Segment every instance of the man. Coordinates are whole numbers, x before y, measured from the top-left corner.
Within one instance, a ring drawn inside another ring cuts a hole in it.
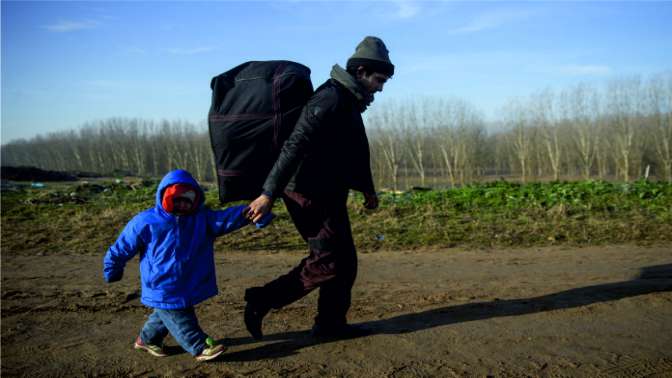
[[[347,71],[335,64],[331,72],[331,78],[318,88],[304,108],[294,130],[285,143],[275,164],[265,181],[263,193],[250,204],[247,217],[254,222],[271,210],[275,198],[282,197],[295,226],[308,245],[310,254],[288,273],[260,287],[249,288],[246,292],[245,324],[249,332],[258,340],[262,337],[262,320],[271,308],[278,309],[299,299],[319,287],[318,311],[312,333],[316,337],[353,337],[366,334],[366,330],[347,324],[346,316],[351,302],[351,291],[357,273],[357,258],[346,205],[349,189],[361,191],[365,198],[364,207],[374,210],[379,205],[371,174],[369,147],[361,115],[394,72],[394,66],[390,61],[387,48],[381,39],[368,36],[358,45],[355,52],[347,61]]]

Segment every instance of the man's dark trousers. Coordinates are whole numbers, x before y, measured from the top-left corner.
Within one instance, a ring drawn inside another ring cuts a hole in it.
[[[351,303],[351,290],[357,274],[357,258],[347,210],[348,191],[339,193],[310,198],[298,193],[287,191],[283,198],[290,215],[297,229],[309,246],[309,255],[288,273],[261,287],[248,290],[247,300],[266,307],[280,308],[301,298],[316,288],[320,288],[318,303],[318,313],[314,323],[327,328],[346,325],[346,316]]]

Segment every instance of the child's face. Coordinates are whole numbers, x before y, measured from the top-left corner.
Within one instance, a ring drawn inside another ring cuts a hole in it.
[[[175,214],[180,215],[188,214],[192,208],[192,202],[185,198],[179,197],[174,199],[173,200],[173,210]]]

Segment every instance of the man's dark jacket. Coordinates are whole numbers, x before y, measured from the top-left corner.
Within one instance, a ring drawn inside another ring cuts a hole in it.
[[[263,187],[265,193],[277,198],[285,189],[309,196],[323,196],[332,193],[339,193],[352,189],[367,193],[375,193],[371,172],[369,146],[357,99],[351,92],[334,79],[330,79],[318,88],[304,108],[291,135],[285,143],[275,164],[268,176]]]

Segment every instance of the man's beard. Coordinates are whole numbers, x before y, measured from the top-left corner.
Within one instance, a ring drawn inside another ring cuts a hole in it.
[[[374,102],[375,98],[374,93],[372,93],[368,92],[364,100],[360,102],[360,112],[362,112],[363,113],[367,108],[369,106]]]

